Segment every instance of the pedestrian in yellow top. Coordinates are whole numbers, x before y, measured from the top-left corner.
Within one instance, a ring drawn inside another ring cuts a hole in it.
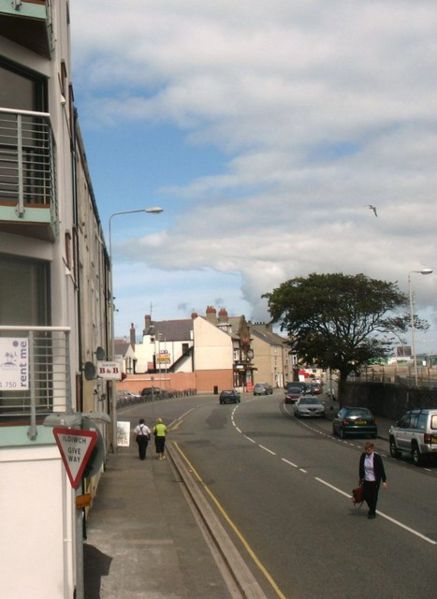
[[[161,418],[158,418],[154,427],[153,430],[155,438],[155,445],[157,456],[157,458],[161,460],[165,459],[164,452],[167,429],[166,425],[163,422]]]

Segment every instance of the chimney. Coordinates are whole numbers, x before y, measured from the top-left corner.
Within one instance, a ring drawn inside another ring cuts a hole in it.
[[[191,317],[193,320],[198,317],[198,313],[196,312],[192,312]]]
[[[135,350],[136,336],[136,332],[134,323],[131,323],[130,334],[130,343],[133,349],[134,350]]]
[[[145,326],[143,332],[143,336],[147,335],[149,334],[149,330],[151,326],[152,322],[151,319],[151,315],[147,314],[146,314],[144,318],[145,322]]]
[[[206,319],[211,323],[215,325],[217,324],[217,321],[216,310],[214,306],[207,306],[206,311]]]
[[[228,320],[228,314],[227,310],[223,307],[219,310],[218,320],[220,323],[227,322]]]

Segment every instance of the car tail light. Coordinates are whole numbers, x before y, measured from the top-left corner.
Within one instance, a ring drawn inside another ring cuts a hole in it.
[[[349,419],[345,418],[346,419],[343,419],[342,423],[343,425],[347,425],[350,424],[351,421]]]
[[[424,443],[427,444],[431,444],[432,442],[432,435],[427,433],[425,433],[424,436]]]

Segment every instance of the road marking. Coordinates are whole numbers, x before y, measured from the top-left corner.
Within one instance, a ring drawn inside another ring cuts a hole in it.
[[[168,429],[173,431],[178,429],[180,425],[181,425],[183,420],[188,414],[194,410],[194,408],[191,408],[181,415],[168,425]]]
[[[300,471],[304,473],[307,473],[307,470],[303,469],[304,468],[299,468]]]
[[[257,443],[256,442],[255,440],[251,438],[246,435],[243,436],[248,440],[253,443]]]
[[[433,545],[437,545],[437,542],[397,520],[378,510],[376,510],[376,513],[387,520],[405,530],[427,542]],[[340,494],[348,498],[348,499],[352,499],[352,496],[324,480],[318,477],[315,477],[315,480],[330,488]]]
[[[284,458],[281,458],[282,461],[290,465],[295,468],[298,468],[297,464],[294,463]]]
[[[275,452],[260,444],[258,444],[259,447],[269,453],[273,455],[277,455],[276,454]]]
[[[187,464],[190,470],[194,475],[202,486],[202,487],[209,496],[222,516],[234,532],[258,568],[262,573],[280,599],[287,599],[273,578],[252,549],[248,542],[230,517],[214,494],[209,488],[207,484],[204,482],[195,468],[188,459],[188,458],[176,442],[175,444],[177,449]]]
[[[242,433],[241,429],[239,427],[235,426],[236,430],[240,433]]]

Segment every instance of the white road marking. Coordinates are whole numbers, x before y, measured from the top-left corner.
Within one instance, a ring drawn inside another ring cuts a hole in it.
[[[437,545],[437,542],[406,525],[378,510],[376,510],[376,513],[387,520],[405,530],[427,542],[433,545]],[[324,480],[318,477],[315,477],[315,480],[330,488],[340,494],[351,500],[351,495],[345,492]]]
[[[298,468],[297,464],[294,463],[284,458],[281,458],[282,461],[295,468]]]
[[[246,435],[243,436],[248,440],[253,443],[256,443],[256,441]]]
[[[236,430],[240,433],[242,433],[241,429],[239,427],[235,426]]]
[[[307,470],[303,469],[304,468],[299,468],[300,471],[304,473],[307,473]]]
[[[268,448],[260,444],[258,444],[259,447],[269,453],[273,455],[276,455],[276,453]]]

